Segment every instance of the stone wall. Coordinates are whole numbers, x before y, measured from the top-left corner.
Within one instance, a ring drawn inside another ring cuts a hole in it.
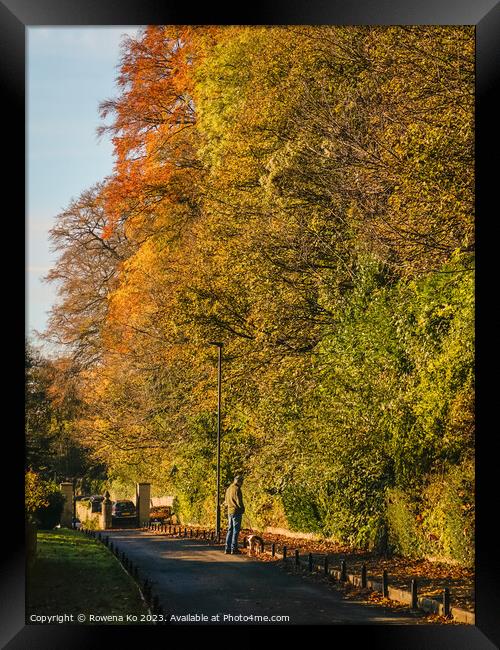
[[[80,521],[83,526],[87,528],[92,528],[99,529],[101,526],[101,512],[92,512],[91,505],[89,501],[76,501],[76,516]]]

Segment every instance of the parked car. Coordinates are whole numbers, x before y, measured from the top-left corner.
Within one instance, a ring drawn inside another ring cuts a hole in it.
[[[121,500],[112,503],[112,517],[119,518],[129,518],[136,517],[136,509],[135,505],[132,501],[128,500]]]

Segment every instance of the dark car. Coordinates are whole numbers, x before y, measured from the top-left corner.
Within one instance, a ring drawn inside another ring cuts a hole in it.
[[[122,500],[120,501],[113,502],[112,507],[112,516],[116,518],[130,518],[136,516],[136,509],[135,505],[132,501],[128,500]]]

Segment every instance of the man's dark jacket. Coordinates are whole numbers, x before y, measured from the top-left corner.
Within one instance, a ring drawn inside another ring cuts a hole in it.
[[[228,509],[228,515],[235,514],[242,514],[245,510],[241,488],[239,483],[234,482],[226,489],[225,500],[225,504]]]

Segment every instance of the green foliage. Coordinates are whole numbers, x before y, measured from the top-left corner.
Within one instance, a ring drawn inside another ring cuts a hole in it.
[[[432,536],[432,540],[428,544],[427,553],[450,559],[465,567],[473,567],[475,558],[475,514],[474,465],[470,460],[453,467],[444,474],[438,474],[432,477],[425,491],[425,506],[422,513],[423,517],[422,526],[428,536]]]
[[[48,506],[48,487],[46,482],[42,480],[38,474],[32,470],[28,470],[25,474],[25,507],[27,515],[33,515],[37,509]]]
[[[417,524],[417,507],[406,493],[396,487],[387,491],[387,509],[388,545],[391,552],[411,558],[416,558],[421,557],[425,552],[424,542],[422,533]]]
[[[46,497],[47,505],[43,505],[37,508],[34,514],[35,518],[38,523],[40,529],[44,529],[49,530],[54,528],[59,523],[64,504],[64,498],[57,484],[49,482],[46,485]]]

